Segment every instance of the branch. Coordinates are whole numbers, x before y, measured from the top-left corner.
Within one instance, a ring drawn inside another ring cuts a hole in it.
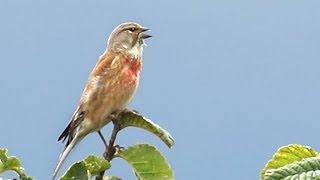
[[[121,129],[121,122],[120,124],[121,119],[121,115],[118,115],[117,118],[112,119],[113,125],[114,125],[113,130],[111,136],[109,140],[109,144],[106,150],[103,155],[106,160],[110,162],[112,160],[114,155],[116,151],[117,146],[114,146],[115,141],[118,133]],[[96,177],[96,180],[102,180],[105,172],[104,170],[103,172],[101,172],[99,176]]]

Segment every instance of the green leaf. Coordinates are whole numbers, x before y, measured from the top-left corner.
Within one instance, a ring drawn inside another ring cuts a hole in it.
[[[82,180],[88,180],[89,178],[89,174],[86,168],[86,166],[85,162],[81,161],[80,161],[78,162],[77,162],[70,167],[69,168],[65,174],[59,179],[62,180],[69,180],[73,179]]]
[[[135,172],[135,173],[139,180],[155,180],[164,179],[169,180],[174,179],[174,174],[170,166],[163,155],[158,151],[155,147],[148,144],[136,144],[136,145],[129,147],[126,149],[122,149],[118,151],[115,155],[115,157],[119,157],[124,159],[125,160],[131,165]]]
[[[114,176],[107,176],[103,177],[103,180],[121,180],[121,178]]]
[[[87,180],[93,176],[95,176],[99,174],[103,171],[110,168],[112,166],[111,165],[108,161],[101,157],[93,155],[89,155],[88,157],[81,161],[79,161],[72,165],[67,171],[60,179],[61,180],[68,180],[72,179]]]
[[[21,164],[19,160],[18,161],[17,157],[11,156],[7,156],[7,151],[9,150],[2,148],[0,150],[0,158],[1,162],[0,169],[0,173],[4,172],[4,171],[20,169],[21,168]]]
[[[292,163],[276,169],[270,169],[266,172],[264,180],[290,180],[294,179],[301,180],[311,180],[320,179],[320,157],[318,156],[316,157],[312,157],[304,159],[300,161],[296,161]]]
[[[129,111],[126,111],[121,114],[122,128],[128,127],[130,126],[134,127],[138,127],[146,130],[154,134],[160,138],[169,148],[173,147],[174,143],[174,140],[172,136],[165,130],[158,125],[153,122],[145,117],[135,112],[131,111],[127,110]]]
[[[23,180],[33,180],[33,178],[31,177],[24,176],[20,179]]]
[[[265,166],[261,172],[261,179],[265,179],[266,172],[272,169],[277,169],[297,161],[300,161],[306,158],[318,156],[318,152],[307,146],[296,144],[292,144],[285,146],[278,149],[278,151],[274,154],[273,159],[269,160],[269,161]]]
[[[111,165],[108,161],[101,157],[93,155],[89,155],[84,161],[86,165],[87,170],[88,170],[91,175],[91,176],[95,176],[101,174],[99,173],[105,170],[110,168],[111,166]]]
[[[0,160],[3,164],[4,163],[7,161],[8,158],[7,155],[7,149],[1,148],[0,151]]]
[[[21,179],[25,180],[34,179],[31,177],[26,176],[24,172],[24,168],[22,166],[21,168],[21,163],[17,157],[13,156],[8,156],[7,154],[8,150],[4,148],[0,148],[0,174],[6,171],[10,171],[10,170],[14,171],[19,175]]]

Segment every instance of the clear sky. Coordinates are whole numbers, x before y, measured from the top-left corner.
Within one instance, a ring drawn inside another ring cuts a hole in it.
[[[32,1],[2,0],[0,4],[0,97],[1,127],[0,146],[8,148],[10,154],[19,156],[27,173],[41,180],[49,179],[64,145],[55,141],[67,124],[77,104],[89,74],[101,53],[105,50],[107,37],[116,25],[128,21],[135,21],[152,29],[153,38],[148,39],[144,52],[144,67],[138,91],[129,108],[138,110],[172,133],[176,141],[175,148],[169,149],[155,136],[142,130],[131,128],[121,132],[116,143],[126,146],[139,142],[147,142],[155,145],[164,153],[174,170],[177,179],[232,179],[251,180],[258,179],[260,171],[278,147],[291,143],[307,144],[320,151],[319,131],[320,121],[320,22],[320,1],[273,0],[257,1],[249,0],[203,1],[163,1],[104,1],[100,0],[84,1],[74,0],[62,1],[36,0]],[[62,168],[61,174],[74,162],[83,158],[92,153],[101,155],[104,147],[97,134],[91,134],[80,143],[72,153]],[[111,173],[129,179],[135,178],[127,163],[119,159],[114,161]],[[106,127],[102,130],[106,137],[110,135],[110,127]]]

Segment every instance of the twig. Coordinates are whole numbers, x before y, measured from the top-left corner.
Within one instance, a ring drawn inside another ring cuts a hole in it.
[[[109,144],[103,155],[106,160],[110,162],[112,159],[116,151],[116,149],[114,145],[116,138],[116,137],[118,133],[121,129],[121,123],[118,122],[121,121],[121,115],[114,119],[112,121],[114,126],[113,129],[111,136],[109,140]],[[102,180],[104,175],[105,171],[102,171],[96,178],[96,180]]]

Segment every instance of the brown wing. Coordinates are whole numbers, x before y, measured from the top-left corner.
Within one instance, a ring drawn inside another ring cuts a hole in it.
[[[79,106],[73,115],[68,125],[58,138],[58,141],[62,140],[63,143],[67,138],[67,141],[65,145],[65,147],[67,147],[73,139],[76,133],[76,129],[86,117],[86,107],[84,103],[80,101]],[[94,77],[101,75],[103,73],[108,73],[108,68],[109,70],[112,63],[117,54],[112,51],[108,51],[101,55],[91,74],[84,91],[82,95],[83,95],[87,92],[86,91],[93,87],[94,80],[93,82]]]
[[[63,143],[67,138],[66,146],[68,146],[72,140],[74,136],[75,128],[83,121],[85,116],[85,112],[83,111],[79,113],[76,111],[72,118],[72,122],[71,120],[68,125],[59,137],[58,140],[59,142],[61,139]]]

